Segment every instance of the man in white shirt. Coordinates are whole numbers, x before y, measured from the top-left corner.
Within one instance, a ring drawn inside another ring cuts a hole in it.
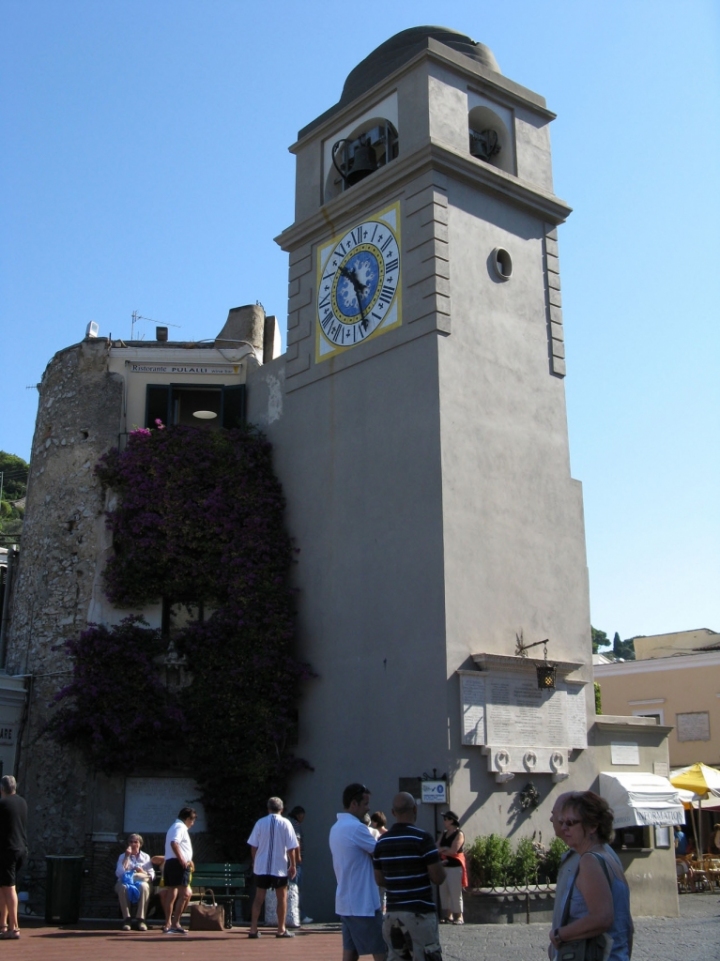
[[[194,808],[184,806],[180,811],[177,818],[167,833],[165,845],[165,858],[163,870],[164,892],[162,896],[165,915],[164,933],[186,935],[187,931],[181,926],[181,917],[191,897],[190,874],[194,867],[192,859],[193,851],[189,831],[198,816]]]
[[[127,849],[119,856],[116,867],[116,873],[117,881],[114,889],[118,895],[123,916],[122,930],[131,930],[127,883],[130,879],[128,872],[132,872],[132,886],[137,889],[137,902],[136,921],[137,929],[141,931],[147,931],[146,916],[146,911],[150,893],[150,882],[155,877],[150,856],[141,850],[143,843],[143,837],[138,834],[129,834],[127,841]]]
[[[341,916],[343,939],[343,961],[356,961],[362,955],[372,955],[375,961],[386,961],[387,948],[382,935],[382,918],[378,888],[374,876],[372,858],[376,842],[362,818],[368,812],[370,792],[362,783],[352,783],[343,792],[343,812],[337,814],[337,820],[330,832],[329,840],[337,882],[336,901],[336,913]]]
[[[274,889],[277,897],[277,918],[278,924],[276,938],[292,938],[294,934],[286,930],[287,896],[288,879],[292,880],[296,874],[296,856],[298,845],[296,834],[289,820],[282,816],[283,802],[279,797],[270,797],[267,803],[268,815],[257,821],[248,840],[251,850],[256,891],[251,913],[251,922],[248,938],[259,938],[258,924],[260,912],[268,889]]]

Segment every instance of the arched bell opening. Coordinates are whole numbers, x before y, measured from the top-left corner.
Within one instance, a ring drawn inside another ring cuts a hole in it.
[[[501,117],[487,106],[477,106],[469,111],[469,150],[474,157],[511,174],[515,174],[514,154],[513,145],[510,131]]]
[[[398,156],[399,147],[397,130],[389,120],[375,117],[364,121],[347,136],[339,139],[332,146],[331,161],[327,174],[325,186],[325,202],[360,182]]]

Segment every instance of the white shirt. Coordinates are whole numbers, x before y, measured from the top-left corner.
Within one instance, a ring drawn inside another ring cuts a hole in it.
[[[193,852],[192,844],[187,826],[183,821],[177,819],[168,831],[166,836],[165,847],[165,859],[176,859],[177,856],[171,845],[173,841],[177,843],[183,858],[186,862],[192,860]]]
[[[257,849],[253,866],[253,872],[257,875],[271,875],[277,877],[286,877],[288,873],[289,860],[286,852],[298,848],[298,841],[292,825],[288,819],[277,813],[272,813],[257,821],[248,840],[248,844]]]
[[[150,880],[154,879],[154,871],[150,856],[141,850],[137,856],[133,855],[127,856],[124,851],[119,857],[116,867],[116,877],[121,880],[126,870],[143,871],[148,874]],[[126,857],[128,861],[127,869],[125,866]]]
[[[365,824],[353,815],[346,812],[337,813],[337,820],[330,832],[329,841],[337,883],[335,909],[339,916],[373,916],[380,907],[379,891],[374,879],[372,859],[376,841]]]

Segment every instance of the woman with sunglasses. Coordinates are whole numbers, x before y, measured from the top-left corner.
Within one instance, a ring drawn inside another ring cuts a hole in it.
[[[632,948],[633,924],[630,913],[629,890],[622,868],[617,860],[609,857],[603,846],[613,838],[613,813],[605,800],[592,791],[569,794],[559,816],[555,820],[560,835],[567,845],[579,855],[578,867],[568,897],[568,907],[561,924],[553,929],[550,936],[552,958],[568,942],[587,939],[606,932],[612,940],[612,946],[604,961],[629,961]]]

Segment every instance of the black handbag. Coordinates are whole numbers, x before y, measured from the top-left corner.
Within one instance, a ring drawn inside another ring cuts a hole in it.
[[[208,895],[212,896],[212,902],[207,904],[202,901],[190,905],[190,922],[189,926],[191,930],[218,931],[224,930],[225,924],[225,911],[223,906],[217,904],[213,890],[209,888],[203,893],[202,898]]]
[[[605,933],[590,938],[564,942],[556,952],[556,961],[603,961],[608,955],[612,946],[612,938]]]

